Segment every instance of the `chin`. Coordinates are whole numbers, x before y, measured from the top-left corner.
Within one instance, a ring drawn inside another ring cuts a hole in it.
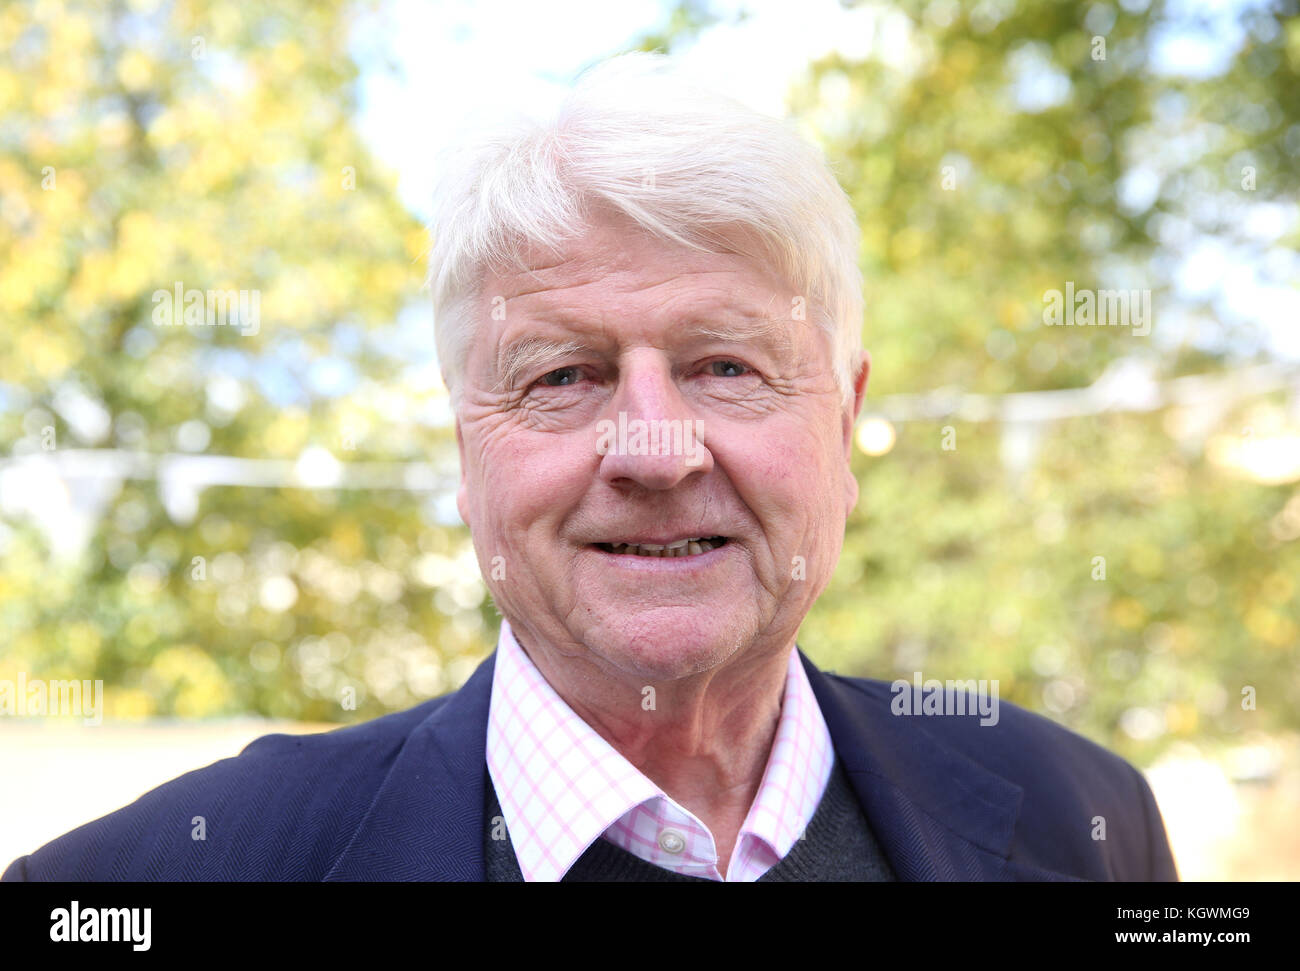
[[[653,682],[670,681],[707,671],[722,665],[753,637],[752,625],[742,625],[728,612],[707,612],[699,606],[642,609],[634,616],[623,614],[595,624],[584,635],[585,643],[598,655],[621,670]]]

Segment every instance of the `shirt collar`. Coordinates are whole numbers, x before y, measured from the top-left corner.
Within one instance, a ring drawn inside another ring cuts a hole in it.
[[[488,768],[524,880],[560,880],[587,848],[603,835],[622,848],[650,862],[683,872],[706,875],[678,855],[665,854],[648,835],[660,821],[682,822],[686,834],[702,832],[704,847],[712,847],[712,835],[689,811],[677,804],[597,733],[560,698],[516,640],[508,622],[503,617],[491,693],[486,750]],[[835,758],[830,735],[796,651],[791,649],[780,717],[761,785],[740,832],[727,872],[728,880],[754,879],[786,855],[803,833],[824,793]]]

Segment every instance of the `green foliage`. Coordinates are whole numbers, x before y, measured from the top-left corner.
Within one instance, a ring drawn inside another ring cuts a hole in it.
[[[1213,372],[1233,363],[1215,347],[1252,350],[1259,340],[1205,306],[1181,305],[1170,285],[1168,263],[1196,233],[1224,233],[1252,202],[1294,202],[1300,175],[1293,162],[1300,142],[1300,26],[1292,3],[1244,14],[1244,42],[1225,74],[1196,79],[1158,75],[1148,63],[1168,11],[1160,5],[1067,3],[953,5],[903,4],[916,57],[896,63],[883,55],[857,64],[833,57],[814,66],[792,103],[808,131],[820,136],[860,214],[868,301],[864,335],[875,362],[868,397],[952,386],[983,394],[1082,387],[1120,358],[1145,357],[1164,375]],[[1170,434],[1183,416],[1168,410],[1143,416],[1099,415],[1049,424],[1036,462],[1023,477],[1003,472],[999,423],[951,420],[904,425],[896,448],[882,458],[857,457],[863,500],[849,524],[837,578],[806,624],[801,643],[843,672],[878,677],[999,678],[1003,697],[1039,710],[1134,758],[1146,760],[1171,741],[1296,726],[1300,703],[1297,494],[1295,486],[1243,483],[1210,464],[1199,441],[1182,448]],[[1155,332],[1143,340],[1121,329],[1043,327],[1043,293],[1070,280],[1082,287],[1132,286],[1153,289]],[[1059,79],[1055,104],[1024,106],[1015,97],[1017,74],[1028,66]],[[1158,171],[1160,191],[1145,208],[1126,207],[1117,187],[1139,165]],[[1202,341],[1172,330],[1176,310],[1202,319]],[[1232,436],[1252,419],[1235,409],[1219,417],[1217,431]],[[1242,710],[1245,686],[1258,689],[1258,710]],[[1094,35],[1105,32],[1106,60],[1093,60]],[[1256,189],[1242,189],[1246,164],[1258,173]],[[956,449],[942,448],[944,425],[955,430]],[[1094,579],[1095,557],[1105,559],[1105,579]]]
[[[47,427],[62,449],[99,445],[163,454],[197,433],[211,453],[291,462],[315,445],[349,461],[455,461],[449,430],[423,417],[443,405],[404,369],[432,352],[432,339],[414,346],[396,321],[419,296],[427,239],[353,129],[355,71],[345,43],[355,3],[41,3],[0,9],[0,348],[0,439],[13,454],[36,451]],[[1223,73],[1202,78],[1159,76],[1148,62],[1168,12],[1163,5],[1050,2],[889,5],[913,42],[892,47],[885,31],[867,60],[825,59],[791,95],[795,116],[826,148],[861,218],[872,378],[868,398],[951,387],[989,394],[1084,387],[1120,358],[1145,357],[1165,376],[1227,368],[1226,347],[1253,347],[1258,339],[1209,303],[1178,303],[1169,262],[1198,233],[1231,234],[1247,203],[1295,200],[1300,136],[1300,25],[1291,0],[1243,11],[1244,41]],[[803,629],[801,646],[838,672],[877,677],[999,678],[1002,694],[1143,762],[1169,742],[1299,725],[1300,496],[1294,487],[1235,480],[1206,458],[1205,440],[1172,435],[1185,416],[1168,411],[1066,419],[1048,427],[1033,465],[1021,475],[1004,469],[1000,424],[956,417],[904,424],[887,456],[854,458],[862,489],[835,578]],[[105,679],[109,717],[251,713],[318,720],[365,719],[456,687],[493,642],[495,624],[466,536],[406,491],[218,488],[202,492],[192,518],[164,508],[156,482],[130,478],[108,501],[84,562],[60,561],[21,516],[6,517],[0,580],[0,674]],[[1043,293],[1068,281],[1103,288],[1113,279],[1154,291],[1155,334],[1042,327]],[[153,325],[153,293],[173,285],[261,291],[261,331]],[[721,18],[697,2],[680,4],[642,48],[677,47]],[[69,421],[69,394],[99,401],[111,420],[99,438]],[[1158,174],[1147,205],[1126,205],[1117,187],[1142,166]],[[1026,105],[1014,93],[1035,72],[1058,97]],[[342,393],[321,379],[322,365],[344,360],[351,371]],[[1259,411],[1221,414],[1219,435],[1258,421]],[[1200,339],[1166,326],[1174,309],[1205,327]],[[1242,687],[1258,689],[1258,711],[1241,709]]]
[[[394,178],[370,157],[353,127],[355,67],[345,46],[354,3],[253,4],[207,1],[163,4],[9,4],[0,15],[0,45],[12,54],[0,68],[0,302],[4,395],[0,436],[17,453],[34,450],[41,429],[52,428],[59,450],[95,445],[149,453],[176,452],[185,426],[214,454],[289,461],[316,445],[351,461],[455,458],[449,431],[411,420],[439,402],[404,379],[411,352],[394,320],[419,298],[427,234],[396,198]],[[440,525],[410,492],[241,488],[207,489],[192,517],[169,515],[152,480],[128,480],[108,504],[84,563],[48,557],[42,537],[14,521],[0,574],[3,669],[50,677],[104,678],[108,717],[255,712],[315,720],[364,719],[455,687],[485,646],[483,588],[469,568],[465,531]],[[156,326],[153,295],[177,281],[189,288],[260,291],[261,322],[256,334],[225,326]],[[97,438],[70,424],[58,399],[73,390],[101,403],[112,419],[107,435]],[[344,357],[358,375],[348,395],[323,391],[318,368]],[[349,686],[356,692],[355,709],[340,704]]]

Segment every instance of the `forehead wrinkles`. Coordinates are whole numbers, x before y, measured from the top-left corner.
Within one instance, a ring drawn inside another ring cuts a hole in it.
[[[517,261],[491,268],[493,292],[502,294],[507,300],[549,290],[575,289],[602,282],[608,283],[612,289],[629,292],[668,284],[681,277],[717,273],[762,271],[746,257],[733,250],[694,249],[676,241],[661,238],[624,217],[594,221],[583,235],[570,240],[558,249],[526,249],[518,254]]]
[[[676,329],[680,323],[704,322],[720,329],[733,319],[742,323],[744,332],[753,337],[753,320],[790,319],[792,307],[757,268],[742,264],[702,265],[700,259],[655,260],[653,265],[616,261],[575,261],[487,280],[479,313],[505,322],[498,341],[515,340],[532,324],[617,338],[628,322],[643,321],[656,329],[666,324]]]
[[[513,386],[520,373],[585,349],[607,354],[629,340],[660,346],[679,340],[709,340],[742,343],[759,341],[780,356],[789,356],[799,338],[784,288],[750,260],[736,253],[703,252],[667,245],[634,233],[632,238],[599,230],[564,254],[550,254],[530,267],[496,271],[484,291],[483,313],[493,312],[504,303],[504,321],[491,356],[499,388]]]
[[[575,339],[614,344],[644,328],[649,330],[650,343],[659,345],[656,336],[741,341],[762,339],[789,348],[793,334],[793,304],[789,307],[769,288],[738,288],[734,280],[718,280],[676,291],[661,289],[681,279],[676,277],[659,283],[651,283],[613,293],[578,294],[579,287],[536,291],[513,311],[507,310],[497,350],[538,334],[552,341]]]
[[[499,269],[491,273],[485,282],[484,292],[493,295],[500,295],[509,300],[556,291],[561,291],[584,287],[599,282],[610,275],[612,268],[593,257],[564,259],[548,265]]]
[[[491,296],[500,295],[506,302],[527,298],[526,305],[549,309],[563,309],[574,300],[607,302],[614,299],[652,292],[675,286],[686,287],[682,292],[664,298],[688,301],[714,301],[734,294],[734,286],[714,277],[733,276],[739,268],[731,266],[704,266],[685,261],[676,261],[655,267],[644,264],[618,264],[589,260],[494,277],[484,289]]]
[[[518,253],[514,261],[490,267],[485,282],[492,292],[509,299],[552,290],[562,290],[585,286],[633,268],[646,261],[633,259],[628,243],[606,232],[597,231],[589,233],[558,250],[547,250],[536,253],[530,251]]]

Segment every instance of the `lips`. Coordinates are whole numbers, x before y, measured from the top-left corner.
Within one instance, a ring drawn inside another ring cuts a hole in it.
[[[683,537],[663,542],[618,542],[593,544],[596,548],[608,553],[620,555],[672,558],[693,556],[708,552],[727,543],[728,538],[720,535]]]

